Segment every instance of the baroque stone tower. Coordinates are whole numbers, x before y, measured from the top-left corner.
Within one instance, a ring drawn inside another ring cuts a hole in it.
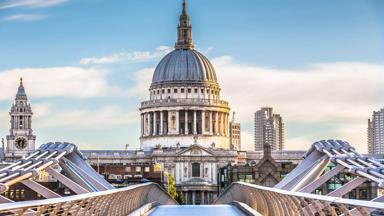
[[[24,79],[20,78],[20,85],[19,85],[15,100],[11,108],[10,114],[11,118],[10,123],[11,123],[10,134],[6,138],[8,143],[4,147],[4,155],[6,160],[10,161],[24,157],[35,150],[35,144],[36,136],[32,134],[32,117],[33,113],[27,98],[23,84],[23,80]]]

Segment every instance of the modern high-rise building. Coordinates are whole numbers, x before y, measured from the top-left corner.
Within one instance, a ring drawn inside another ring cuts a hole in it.
[[[254,136],[255,146],[256,151],[263,151],[263,147],[267,142],[271,146],[273,150],[282,150],[284,147],[284,124],[282,118],[279,114],[273,114],[273,107],[263,107],[255,113],[255,121],[254,126],[255,132]]]
[[[241,148],[241,128],[240,123],[236,122],[235,119],[235,112],[233,112],[232,121],[231,120],[229,124],[230,140],[230,148],[236,150],[240,150]]]
[[[368,153],[373,154],[384,154],[384,108],[381,109],[381,110],[373,112],[372,119],[368,119],[368,126],[367,130],[368,134]]]

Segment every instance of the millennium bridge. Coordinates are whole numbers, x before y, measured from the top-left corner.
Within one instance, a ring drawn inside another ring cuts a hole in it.
[[[332,215],[384,215],[384,196],[379,196],[372,200],[368,201],[341,198],[346,194],[368,180],[376,182],[381,190],[384,186],[384,165],[372,158],[361,155],[345,141],[335,140],[323,140],[313,144],[306,154],[304,160],[278,184],[272,188],[238,182],[232,184],[210,205],[193,206],[187,205],[180,205],[161,187],[154,183],[147,183],[130,186],[123,188],[115,188],[86,163],[85,159],[74,144],[66,143],[51,143],[45,144],[26,158],[18,161],[0,170],[0,194],[4,193],[14,184],[21,183],[39,194],[46,199],[16,202],[0,195],[0,215],[147,215],[218,215],[222,216],[231,215],[268,215],[272,216],[289,215],[317,215],[321,216]],[[63,197],[33,180],[40,172],[45,172],[77,194]],[[336,175],[342,172],[348,172],[356,176],[352,180],[326,195],[315,195],[313,191]],[[332,170],[324,171],[329,163],[336,164]]]

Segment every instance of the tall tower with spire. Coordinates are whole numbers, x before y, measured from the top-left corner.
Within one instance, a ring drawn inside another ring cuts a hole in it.
[[[32,117],[33,113],[30,106],[28,102],[27,96],[23,84],[23,80],[24,79],[20,78],[20,82],[14,103],[12,105],[10,113],[11,120],[10,121],[11,125],[10,130],[10,134],[6,137],[7,143],[4,147],[4,155],[6,160],[13,160],[21,158],[26,156],[35,150],[35,143],[36,137],[33,133],[32,126]]]
[[[186,1],[184,0],[182,6],[182,12],[180,16],[178,27],[178,38],[176,43],[175,46],[176,49],[193,49],[194,47],[194,45],[192,39],[192,29],[187,12],[186,5]]]

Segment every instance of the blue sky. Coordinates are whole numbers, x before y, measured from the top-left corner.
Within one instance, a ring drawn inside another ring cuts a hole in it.
[[[258,1],[188,0],[188,9],[193,28],[193,38],[198,49],[211,59],[216,69],[223,91],[222,97],[230,102],[243,126],[243,145],[248,148],[252,147],[252,125],[253,113],[261,106],[272,106],[283,116],[286,126],[287,149],[305,148],[318,139],[341,138],[349,141],[361,150],[365,152],[366,122],[372,111],[383,107],[384,31],[384,1],[330,0],[318,1],[292,0],[286,1]],[[154,67],[163,55],[172,49],[176,36],[176,27],[181,8],[181,0],[116,0],[112,2],[104,0],[0,0],[0,121],[0,133],[3,138],[7,134],[9,118],[8,111],[15,93],[19,76],[25,77],[25,85],[35,113],[34,129],[40,143],[57,140],[71,141],[86,149],[122,149],[127,142],[133,148],[138,147],[138,108],[140,101],[148,98],[147,92]]]

